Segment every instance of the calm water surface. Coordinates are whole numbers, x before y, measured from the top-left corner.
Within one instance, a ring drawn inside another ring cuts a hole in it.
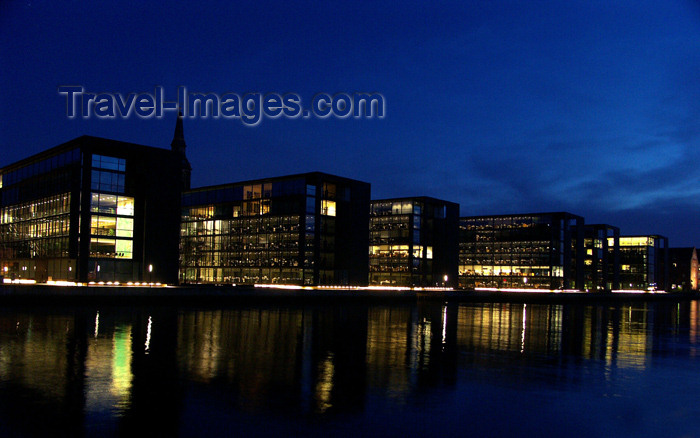
[[[416,305],[248,306],[203,309],[170,307],[83,307],[41,310],[11,307],[0,310],[0,436],[565,436],[700,436],[700,304],[694,302],[584,305],[420,303]]]

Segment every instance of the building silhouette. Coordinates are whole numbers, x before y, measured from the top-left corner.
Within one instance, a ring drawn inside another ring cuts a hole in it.
[[[459,225],[459,285],[463,288],[467,288],[552,289],[576,289],[583,288],[584,268],[583,251],[584,237],[584,221],[583,217],[564,212],[505,215],[461,217]]]
[[[668,238],[658,235],[638,235],[634,236],[620,236],[620,289],[643,290],[654,289],[663,290],[667,287],[669,278],[668,261]]]
[[[585,224],[584,229],[584,244],[582,250],[584,276],[583,281],[583,290],[596,292],[597,291],[616,290],[620,288],[620,278],[619,261],[620,255],[619,246],[620,228],[605,224]]]
[[[180,281],[184,283],[329,285],[365,285],[367,281],[368,263],[367,249],[370,184],[319,172],[309,173],[191,189],[183,194],[180,270]]]
[[[699,267],[698,262],[697,251],[695,247],[688,247],[684,248],[671,248],[668,250],[669,276],[669,291],[693,291],[698,290],[698,271]]]
[[[177,281],[180,196],[182,187],[189,187],[189,164],[186,158],[181,119],[177,121],[176,137],[170,150],[89,136],[80,137],[0,169],[0,264],[4,278],[27,279],[43,282],[50,280],[122,282],[140,281],[173,283]]]
[[[369,246],[370,260],[369,285],[397,286],[457,286],[457,227],[459,211],[459,204],[428,197],[410,197],[375,200],[371,201],[370,214],[370,239]]]
[[[605,224],[585,224],[583,217],[564,212],[459,217],[459,204],[429,197],[411,197],[371,200],[371,184],[321,172],[314,172],[191,188],[191,166],[187,157],[182,114],[178,114],[170,150],[84,135],[0,169],[0,275],[6,279],[115,283],[254,284],[356,286],[377,285],[401,287],[443,286],[464,288],[527,289],[600,291],[621,290],[697,290],[698,264],[695,248],[668,248],[668,238],[657,235],[621,236],[618,227]]]

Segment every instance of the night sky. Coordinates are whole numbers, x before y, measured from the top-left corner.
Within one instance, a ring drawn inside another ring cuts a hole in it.
[[[85,134],[160,147],[170,147],[176,115],[168,112],[164,118],[67,119],[65,98],[56,91],[59,85],[81,85],[90,92],[150,93],[161,84],[168,99],[174,100],[179,85],[193,92],[296,92],[306,107],[317,92],[380,92],[387,99],[385,119],[265,119],[254,128],[232,119],[186,119],[184,125],[193,187],[318,170],[372,183],[372,198],[426,195],[461,203],[461,215],[502,214],[564,210],[584,216],[587,222],[619,225],[623,234],[667,234],[671,246],[700,246],[700,2],[684,0],[586,1],[353,2],[231,2],[163,5],[158,2],[0,1],[0,166]]]

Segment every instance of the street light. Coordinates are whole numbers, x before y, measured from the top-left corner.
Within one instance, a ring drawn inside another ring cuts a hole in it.
[[[152,279],[153,265],[151,264],[148,265],[149,279],[149,284],[152,283]]]

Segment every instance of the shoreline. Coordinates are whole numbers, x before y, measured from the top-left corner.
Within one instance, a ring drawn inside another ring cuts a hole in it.
[[[87,304],[95,303],[120,305],[143,304],[178,305],[194,305],[264,303],[270,304],[319,303],[327,304],[357,302],[382,303],[412,303],[428,301],[502,303],[582,304],[640,302],[673,302],[700,299],[700,292],[651,293],[571,292],[511,292],[460,290],[438,291],[394,290],[315,289],[307,290],[244,286],[156,286],[152,287],[90,286],[81,287],[38,285],[14,285],[2,284],[0,288],[0,304],[7,305]]]

